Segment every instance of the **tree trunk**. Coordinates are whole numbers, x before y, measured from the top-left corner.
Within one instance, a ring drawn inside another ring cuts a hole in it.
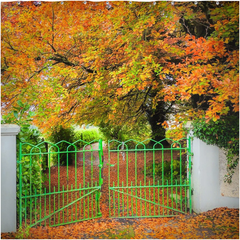
[[[156,109],[149,109],[146,111],[147,113],[148,120],[151,127],[152,133],[152,139],[156,141],[160,141],[164,139],[166,130],[163,128],[161,124],[166,120],[165,116],[166,112],[164,108],[164,102],[160,102],[157,106]],[[161,142],[164,146],[169,146],[168,142],[165,140]]]
[[[48,166],[48,154],[45,154],[43,157],[42,169],[44,172],[48,170],[47,169],[51,166]],[[48,143],[46,142],[44,143],[46,152],[48,152]],[[45,141],[43,137],[42,140],[43,141]]]

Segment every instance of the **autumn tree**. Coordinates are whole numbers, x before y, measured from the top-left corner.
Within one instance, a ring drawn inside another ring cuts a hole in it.
[[[164,88],[165,94],[165,100],[177,103],[182,103],[178,107],[175,117],[176,122],[183,122],[187,120],[193,120],[194,130],[194,135],[209,144],[214,144],[227,151],[227,174],[224,181],[231,182],[233,173],[239,162],[239,144],[239,2],[227,2],[221,3],[216,7],[213,2],[199,2],[196,6],[192,5],[191,10],[193,14],[187,14],[181,21],[187,34],[185,37],[186,41],[185,54],[186,60],[176,65],[175,79],[176,81],[174,85]],[[202,18],[196,17],[196,13],[200,8],[205,16]]]
[[[229,81],[233,83],[232,88],[236,90],[236,82],[237,48],[231,49],[237,33],[232,27],[237,23],[237,2],[228,3],[217,6],[214,2],[185,3],[157,2],[153,3],[135,2],[131,4],[124,2],[97,3],[91,2],[74,2],[73,1],[35,4],[31,2],[11,3],[2,3],[2,100],[4,112],[10,111],[18,99],[30,103],[36,111],[35,124],[46,130],[63,121],[67,123],[92,123],[96,125],[130,126],[145,121],[150,123],[154,139],[161,140],[164,136],[165,129],[161,126],[167,119],[167,114],[174,113],[179,121],[183,119],[202,116],[206,114],[210,118],[215,118],[230,111],[237,111],[238,99],[226,86]],[[235,35],[227,33],[231,28]],[[230,108],[229,102],[233,103]]]
[[[188,33],[185,38],[186,39],[185,56],[185,61],[178,64],[175,74],[176,78],[176,84],[165,88],[166,93],[165,100],[187,102],[189,106],[186,110],[179,118],[182,119],[191,117],[193,119],[205,116],[207,120],[213,119],[215,121],[223,115],[238,115],[239,107],[239,86],[238,82],[239,76],[239,63],[238,59],[239,51],[239,19],[239,7],[238,2],[225,2],[216,7],[213,2],[200,2],[198,5],[192,8],[192,15],[188,15],[187,21],[182,19],[185,32]],[[196,19],[195,14],[198,9],[202,9],[205,16],[203,19]]]

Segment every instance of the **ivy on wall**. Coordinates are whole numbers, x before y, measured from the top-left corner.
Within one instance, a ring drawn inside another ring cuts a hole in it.
[[[210,145],[215,145],[224,150],[227,151],[227,175],[225,175],[224,181],[230,183],[232,182],[232,177],[237,166],[239,161],[239,116],[237,113],[236,115],[226,116],[221,117],[219,120],[215,121],[211,120],[207,123],[205,119],[199,119],[193,122],[193,134],[200,139],[206,143]]]

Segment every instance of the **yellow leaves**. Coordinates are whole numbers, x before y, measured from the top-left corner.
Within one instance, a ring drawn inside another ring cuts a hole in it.
[[[144,81],[148,78],[148,75],[142,74],[141,73],[140,78],[143,82]],[[144,89],[144,88],[143,87],[143,89]]]
[[[223,41],[227,44],[229,43],[229,38],[227,38]]]
[[[215,123],[219,118],[220,120],[220,116],[218,115],[216,115],[212,118]]]
[[[178,140],[186,137],[187,136],[187,132],[184,128],[184,124],[182,123],[174,122],[176,123],[171,123],[171,125],[169,129],[166,134],[166,137],[173,140],[178,141]],[[165,125],[164,128],[166,125],[165,123]]]
[[[147,25],[148,27],[152,27],[155,23],[155,18],[156,17],[152,16],[151,15],[150,20]]]
[[[208,117],[212,118],[215,122],[218,118],[219,120],[219,115],[224,114],[224,115],[228,113],[229,109],[229,108],[226,104],[228,101],[232,102],[235,108],[233,109],[236,111],[240,111],[238,110],[239,102],[239,97],[238,99],[239,93],[239,86],[238,82],[236,82],[234,78],[229,79],[231,78],[226,77],[223,81],[215,81],[215,93],[217,93],[217,95],[213,98],[214,99],[209,101],[210,105],[210,107],[206,113]]]

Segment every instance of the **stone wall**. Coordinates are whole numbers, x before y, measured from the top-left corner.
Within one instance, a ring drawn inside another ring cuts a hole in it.
[[[230,197],[239,197],[239,163],[238,165],[234,172],[232,179],[232,182],[229,184],[224,182],[224,177],[227,173],[226,168],[227,170],[227,165],[226,152],[220,149],[219,154],[219,176],[220,186],[221,196]]]

